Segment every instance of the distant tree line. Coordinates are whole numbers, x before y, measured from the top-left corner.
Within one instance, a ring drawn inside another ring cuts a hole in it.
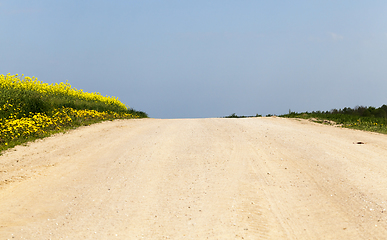
[[[324,114],[342,114],[354,116],[365,117],[387,118],[387,105],[382,105],[381,107],[377,108],[370,106],[371,107],[360,106],[356,106],[354,109],[346,107],[342,109],[333,109],[329,111],[315,111],[311,113]]]
[[[329,111],[321,111],[305,112],[301,113],[293,112],[289,109],[289,114],[279,115],[281,117],[299,117],[302,115],[313,117],[320,117],[323,115],[327,117],[331,116],[331,117],[335,118],[339,117],[335,115],[344,115],[356,117],[384,118],[387,122],[387,105],[382,105],[381,107],[377,108],[370,106],[369,107],[363,106],[357,106],[353,108],[346,107],[342,109],[333,109]],[[242,118],[257,117],[261,117],[262,115],[257,114],[254,116],[239,116],[234,113],[223,118]],[[276,115],[269,114],[265,117],[275,116]]]

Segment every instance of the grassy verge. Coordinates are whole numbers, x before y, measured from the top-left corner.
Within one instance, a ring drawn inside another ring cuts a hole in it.
[[[342,127],[361,130],[382,133],[387,135],[387,106],[385,105],[378,108],[358,106],[353,109],[349,108],[339,109],[334,109],[330,111],[320,112],[322,111],[312,112],[305,112],[299,113],[293,112],[289,112],[289,114],[281,115],[279,117],[309,119],[315,122],[326,124],[336,125]]]
[[[98,93],[89,93],[73,88],[68,83],[52,84],[50,85],[40,82],[35,78],[7,74],[9,75],[0,75],[0,151],[37,139],[46,137],[58,132],[62,132],[68,129],[108,120],[138,118],[144,118],[148,117],[146,113],[134,110],[129,108],[114,97],[103,96]]]

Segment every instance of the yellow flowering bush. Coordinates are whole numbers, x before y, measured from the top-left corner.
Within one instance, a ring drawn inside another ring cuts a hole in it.
[[[16,145],[31,139],[41,138],[49,135],[54,132],[63,130],[70,127],[86,125],[96,122],[121,118],[134,118],[147,117],[146,113],[137,111],[130,109],[124,104],[114,97],[103,96],[99,93],[88,93],[71,87],[69,82],[50,85],[39,81],[34,77],[28,77],[6,74],[8,75],[0,75],[0,151],[10,145]]]
[[[33,92],[38,93],[42,97],[47,97],[59,99],[63,101],[77,101],[82,100],[86,102],[97,103],[101,103],[107,106],[113,107],[117,110],[125,111],[127,110],[127,106],[121,102],[115,97],[103,96],[99,93],[89,93],[85,92],[81,89],[72,88],[68,81],[59,83],[51,84],[44,83],[40,81],[35,77],[30,77],[22,75],[20,78],[18,74],[14,75],[6,74],[8,75],[0,75],[0,89],[13,89],[13,92],[21,92],[19,93]]]
[[[33,137],[37,138],[46,136],[51,132],[55,130],[62,130],[70,126],[77,126],[86,124],[90,122],[100,121],[121,118],[138,118],[138,116],[128,113],[100,112],[93,110],[77,110],[70,108],[64,108],[54,110],[56,112],[50,116],[44,113],[37,113],[31,117],[13,118],[3,119],[0,122],[0,143],[7,145],[11,141],[17,139],[28,139],[29,137]]]

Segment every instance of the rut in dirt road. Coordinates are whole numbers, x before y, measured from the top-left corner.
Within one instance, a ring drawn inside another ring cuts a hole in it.
[[[186,119],[166,120],[150,119],[113,121],[89,126],[33,143],[26,147],[19,147],[0,156],[0,239],[218,239],[385,239],[387,235],[387,173],[387,136],[315,124],[304,121],[278,118],[250,118],[246,119]]]

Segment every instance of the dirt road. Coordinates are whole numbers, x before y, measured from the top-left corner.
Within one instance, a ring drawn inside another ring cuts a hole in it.
[[[316,124],[305,121],[276,118],[250,118],[246,119],[121,120],[84,127],[11,150],[0,157],[0,239],[387,239],[387,136]],[[360,141],[366,144],[353,144]]]

